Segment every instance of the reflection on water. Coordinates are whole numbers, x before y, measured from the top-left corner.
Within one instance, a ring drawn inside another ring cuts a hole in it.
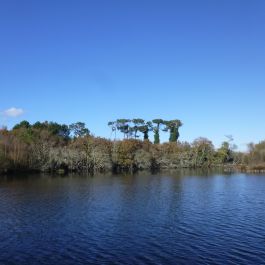
[[[0,179],[0,264],[141,264],[225,264],[258,264],[265,263],[265,176],[237,174],[230,175],[201,171],[174,171],[157,174],[143,173],[119,176],[105,175],[90,176],[86,175],[54,176],[46,175],[16,176]]]

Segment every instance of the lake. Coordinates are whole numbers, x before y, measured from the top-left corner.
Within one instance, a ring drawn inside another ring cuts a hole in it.
[[[133,175],[112,175],[108,174],[95,176],[81,175],[58,176],[44,175],[13,176],[0,178],[0,264],[17,264],[21,265],[40,264],[202,264],[265,264],[265,175],[228,174],[198,171],[183,171],[154,174],[140,173]]]

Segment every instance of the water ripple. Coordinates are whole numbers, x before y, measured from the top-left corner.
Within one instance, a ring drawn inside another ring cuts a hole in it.
[[[165,175],[105,176],[87,177],[78,176],[68,177],[32,176],[24,179],[18,178],[0,180],[0,264],[22,265],[41,264],[156,264],[265,264],[265,176],[223,175],[201,176]]]

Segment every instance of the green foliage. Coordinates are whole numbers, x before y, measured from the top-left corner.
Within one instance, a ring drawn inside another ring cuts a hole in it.
[[[160,142],[160,127],[163,123],[164,125],[164,120],[160,119],[156,119],[152,120],[153,124],[157,125],[153,128],[154,136],[154,144],[159,144]]]
[[[221,147],[218,149],[216,154],[217,160],[220,164],[227,163],[233,161],[233,157],[232,150],[231,151],[230,146],[228,142],[223,142]]]
[[[175,127],[174,127],[170,129],[170,135],[169,142],[176,142],[178,140],[179,134],[178,129]]]
[[[21,122],[13,127],[14,130],[18,129],[23,128],[27,129],[31,127],[30,123],[27,121],[25,120]]]
[[[155,125],[156,123],[157,128],[159,129],[161,124],[165,123],[164,122],[164,120],[162,119],[153,119],[152,121]]]
[[[160,139],[159,132],[158,128],[155,128],[154,131],[154,144],[159,144],[160,143]]]
[[[54,135],[60,136],[66,139],[68,139],[70,134],[70,130],[68,126],[64,124],[59,124],[55,122],[50,122],[44,121],[46,122],[39,122],[39,121],[35,123],[31,126],[31,129],[38,130],[45,130],[49,132]]]
[[[192,163],[194,167],[199,167],[206,166],[208,167],[212,165],[214,161],[214,147],[211,141],[210,141],[206,138],[198,138],[192,143],[193,151],[193,156]]]
[[[85,123],[81,122],[77,122],[72,124],[69,126],[70,131],[73,133],[74,137],[83,137],[89,135],[90,131],[85,127]]]
[[[143,138],[144,140],[148,140],[149,138],[149,132],[153,130],[152,124],[151,122],[147,122],[145,123],[144,121],[143,125],[139,126],[138,129],[142,134],[143,132]]]
[[[132,121],[128,119],[119,119],[116,122],[117,131],[118,129],[122,134],[123,132],[124,138],[126,137],[127,139],[129,135],[129,132],[131,132],[129,124]]]
[[[139,119],[133,119],[132,122],[134,126],[132,127],[131,128],[131,132],[132,130],[135,139],[139,137],[139,135],[137,134],[140,129],[141,126],[144,126],[145,122],[143,119],[137,118]]]
[[[165,129],[164,127],[163,131],[169,131],[170,135],[169,138],[169,142],[177,142],[179,137],[179,129],[182,125],[182,123],[181,121],[176,119],[177,120],[164,121]]]
[[[116,121],[112,121],[108,122],[108,125],[111,129],[111,136],[114,131],[116,140],[116,130],[122,133],[124,139],[134,138],[135,139],[139,138],[138,132],[142,132],[144,141],[149,139],[149,132],[153,130],[154,136],[154,143],[159,145],[160,141],[160,131],[170,131],[170,137],[169,142],[176,142],[179,137],[179,127],[183,125],[180,120],[176,120],[166,121],[162,119],[153,119],[155,120],[144,122],[146,121],[138,117],[133,119],[117,119]]]

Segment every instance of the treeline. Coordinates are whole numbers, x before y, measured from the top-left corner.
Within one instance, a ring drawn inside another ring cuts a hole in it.
[[[211,167],[215,166],[238,165],[257,165],[262,166],[265,162],[265,142],[255,145],[250,145],[250,150],[247,154],[235,152],[229,142],[224,142],[219,149],[215,149],[211,141],[205,138],[199,138],[191,143],[183,142],[178,141],[179,135],[179,129],[182,124],[179,120],[168,121],[157,119],[150,122],[146,122],[141,119],[121,119],[108,123],[114,136],[114,140],[110,140],[103,138],[93,136],[85,125],[85,123],[79,122],[70,125],[60,124],[53,122],[37,122],[31,125],[28,121],[23,121],[12,128],[12,130],[0,129],[0,172],[25,171],[85,171],[91,172],[100,171],[107,171],[111,170],[117,172],[127,170],[131,171],[145,169],[153,170],[158,169],[185,168]],[[159,144],[161,131],[169,133],[169,141],[166,143]],[[117,132],[123,133],[124,140],[117,140],[115,136]],[[154,144],[149,139],[149,132],[154,132]],[[143,139],[139,139],[141,133]]]

